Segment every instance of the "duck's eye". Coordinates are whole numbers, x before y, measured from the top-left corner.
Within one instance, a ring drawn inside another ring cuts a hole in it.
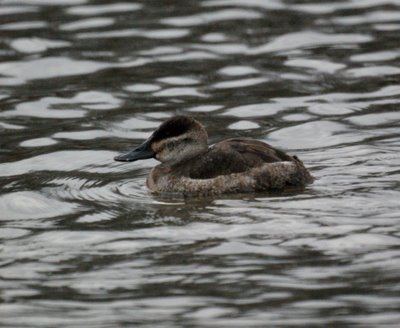
[[[188,138],[184,138],[183,141],[184,142],[190,142],[191,139],[187,137]]]

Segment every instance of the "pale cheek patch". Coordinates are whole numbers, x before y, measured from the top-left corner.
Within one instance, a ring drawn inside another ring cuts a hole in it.
[[[153,142],[151,145],[151,149],[156,153],[160,152],[163,147],[163,142]]]

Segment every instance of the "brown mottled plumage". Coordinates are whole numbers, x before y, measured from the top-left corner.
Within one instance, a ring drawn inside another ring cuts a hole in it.
[[[118,161],[132,161],[154,157],[163,163],[151,169],[146,183],[152,192],[175,192],[187,194],[194,193],[199,194],[213,194],[278,190],[294,187],[301,187],[313,182],[313,178],[300,160],[295,156],[291,156],[263,142],[254,139],[240,138],[227,139],[208,148],[207,132],[199,122],[188,116],[177,116],[166,121],[140,146],[127,154],[114,157]]]

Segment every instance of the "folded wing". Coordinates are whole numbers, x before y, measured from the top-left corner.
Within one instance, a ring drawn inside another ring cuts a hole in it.
[[[235,173],[240,173],[263,165],[266,163],[270,163],[286,161],[298,161],[297,157],[292,157],[277,149],[263,142],[254,139],[235,138],[228,139],[218,143],[211,147],[207,154],[193,160],[192,164],[185,166],[191,169],[187,174],[190,178],[197,179],[206,179],[215,177],[221,175],[225,175]]]

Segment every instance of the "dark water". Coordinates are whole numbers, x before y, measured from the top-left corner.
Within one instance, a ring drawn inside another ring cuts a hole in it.
[[[0,136],[0,242],[0,326],[9,327],[314,327],[318,326],[397,327],[400,321],[400,63],[400,2],[396,0],[306,1],[261,0],[167,1],[2,0],[0,4]],[[145,187],[145,177],[155,160],[124,164],[112,162],[114,155],[141,142],[161,121],[175,114],[191,114],[207,126],[212,143],[232,135],[262,139],[301,157],[318,180],[302,193],[241,195],[212,198],[187,198],[149,195]]]

